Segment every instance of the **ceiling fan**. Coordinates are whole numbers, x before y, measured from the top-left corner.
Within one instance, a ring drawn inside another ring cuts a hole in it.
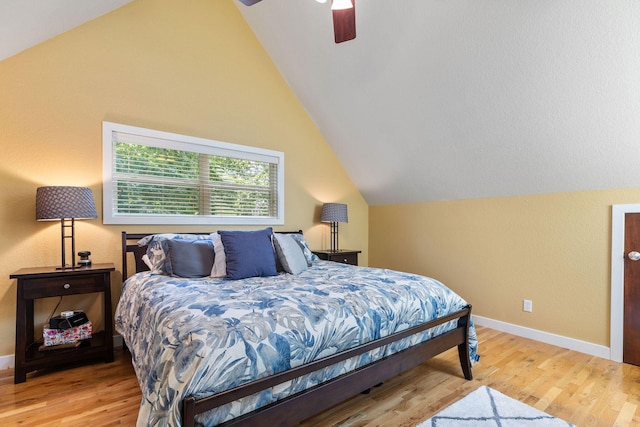
[[[354,39],[356,38],[355,13],[355,0],[331,0],[332,6],[331,5],[334,28],[334,35],[335,43],[340,43]],[[246,6],[250,6],[263,0],[238,0]],[[321,3],[325,3],[327,0],[315,0]]]

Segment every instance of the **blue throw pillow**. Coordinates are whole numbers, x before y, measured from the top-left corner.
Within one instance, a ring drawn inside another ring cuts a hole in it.
[[[218,233],[220,235],[226,257],[226,267],[227,279],[234,280],[250,277],[260,277],[273,276],[277,275],[273,245],[271,241],[272,231],[272,227],[259,230],[251,231],[219,230]]]
[[[189,278],[194,278],[210,276],[214,260],[214,246],[212,240],[196,240],[192,241],[184,240],[167,240],[167,249],[165,265],[167,273],[174,276]]]

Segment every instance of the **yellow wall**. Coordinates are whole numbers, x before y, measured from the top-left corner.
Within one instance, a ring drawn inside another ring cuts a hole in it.
[[[639,202],[640,189],[602,191],[368,207],[330,149],[251,32],[231,0],[137,0],[131,4],[8,59],[0,62],[0,289],[0,331],[7,339],[0,341],[0,356],[14,354],[15,284],[8,275],[22,267],[53,265],[60,263],[59,224],[34,221],[35,188],[42,185],[76,185],[92,187],[99,212],[102,206],[101,161],[101,124],[102,120],[284,151],[286,168],[286,224],[281,229],[303,229],[313,249],[328,247],[328,226],[318,223],[320,203],[337,201],[349,204],[350,224],[340,224],[340,246],[362,250],[361,263],[425,274],[442,280],[473,304],[475,314],[602,345],[609,346],[611,204]],[[94,262],[114,262],[120,270],[120,230],[150,232],[158,227],[102,225],[101,218],[77,224],[77,248],[92,250]],[[91,319],[99,319],[99,299],[88,296],[64,299],[60,309],[87,308]],[[39,324],[52,309],[56,301],[48,300],[37,305]],[[117,273],[111,278],[115,304],[119,295],[121,275]],[[216,230],[218,226],[204,227],[161,227],[165,230]],[[522,299],[533,300],[533,313],[522,312]]]
[[[610,303],[611,204],[639,203],[640,189],[628,189],[440,202],[370,207],[370,265],[408,271],[431,276],[443,281],[471,303],[475,314],[485,317],[602,345],[609,347]],[[533,313],[527,313],[522,310],[523,299],[533,300]]]
[[[368,232],[368,207],[330,149],[248,27],[231,0],[136,0],[120,9],[0,62],[0,267],[0,336],[0,356],[14,354],[16,284],[8,276],[19,268],[60,264],[60,223],[35,222],[35,191],[40,185],[75,185],[92,187],[99,213],[102,207],[101,160],[101,126],[102,120],[283,151],[285,155],[285,225],[279,229],[303,229],[312,248],[328,247],[328,225],[318,223],[321,202],[348,203],[350,222],[340,226],[341,246],[362,249],[361,264],[367,264]],[[104,226],[100,219],[76,223],[76,248],[91,250],[93,262],[114,262],[120,270],[120,230],[147,232],[159,227],[127,226]],[[99,298],[67,296],[59,309],[85,308],[98,331],[101,327]],[[48,299],[37,304],[37,324],[41,324],[57,302]],[[114,304],[120,294],[121,273],[112,276]],[[217,230],[217,226],[203,227],[162,227],[166,230]]]

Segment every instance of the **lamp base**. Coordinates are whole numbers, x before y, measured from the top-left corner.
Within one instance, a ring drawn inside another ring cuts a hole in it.
[[[338,252],[338,222],[331,222],[330,225],[330,239],[331,237],[330,250],[332,252]]]

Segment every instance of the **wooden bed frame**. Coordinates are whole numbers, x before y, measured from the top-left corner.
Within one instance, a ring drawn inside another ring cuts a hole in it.
[[[239,417],[221,424],[223,426],[253,426],[258,425],[281,426],[290,426],[300,422],[406,371],[447,350],[457,346],[461,365],[464,377],[468,380],[472,379],[468,337],[471,313],[471,305],[452,314],[358,346],[247,384],[201,399],[186,397],[183,402],[182,415],[183,426],[194,427],[196,415],[230,402],[303,375],[434,327],[452,320],[458,319],[457,328],[443,334],[367,365]],[[140,247],[135,242],[151,233],[127,233],[122,231],[123,280],[128,277],[128,253],[134,254],[136,272],[148,270],[141,258],[146,252],[146,247]],[[193,234],[210,234],[208,233],[189,233]]]

